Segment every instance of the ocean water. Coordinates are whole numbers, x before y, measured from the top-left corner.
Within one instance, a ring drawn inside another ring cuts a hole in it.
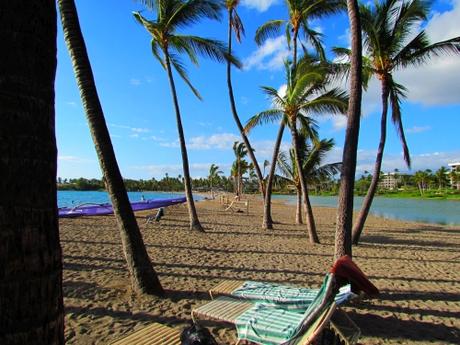
[[[97,204],[106,203],[110,203],[110,201],[108,193],[104,191],[58,191],[58,207],[70,207],[85,203],[93,203]],[[128,196],[131,201],[141,201],[143,196],[146,199],[159,199],[179,197],[184,196],[184,193],[162,192],[153,192],[147,191],[145,192],[128,192]],[[193,197],[197,200],[201,199],[197,196]]]
[[[430,200],[402,198],[392,198],[376,197],[373,202],[370,212],[374,215],[386,218],[435,224],[450,225],[460,225],[460,201],[450,200]],[[313,206],[337,207],[337,197],[333,196],[311,196],[310,198]],[[288,202],[295,204],[297,197],[290,195],[277,195],[273,198],[284,199]],[[354,202],[354,209],[358,210],[361,208],[363,197],[355,197]]]

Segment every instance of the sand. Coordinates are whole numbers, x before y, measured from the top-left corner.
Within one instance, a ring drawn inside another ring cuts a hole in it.
[[[224,211],[217,201],[206,200],[197,204],[199,217],[207,233],[189,232],[187,209],[183,206],[175,206],[166,210],[166,214],[160,223],[145,224],[145,212],[137,215],[147,249],[164,288],[167,292],[164,298],[137,296],[132,291],[121,247],[119,234],[113,216],[60,220],[60,227],[64,266],[65,337],[68,344],[107,344],[152,322],[160,322],[181,329],[189,323],[191,309],[210,301],[207,290],[223,279],[249,279],[318,287],[333,261],[335,209],[315,207],[314,212],[321,244],[309,245],[305,226],[293,224],[295,207],[275,202],[272,215],[277,222],[273,231],[261,231],[262,207],[260,200],[252,200],[249,215]],[[370,216],[361,244],[353,249],[354,260],[381,291],[379,298],[360,302],[345,308],[348,314],[362,329],[361,344],[460,344],[460,228],[387,220]],[[216,324],[210,330],[220,344],[234,344],[236,338],[234,330]]]

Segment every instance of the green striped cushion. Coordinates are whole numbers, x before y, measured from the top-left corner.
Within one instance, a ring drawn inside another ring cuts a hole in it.
[[[327,286],[331,283],[332,275],[327,275],[321,287],[315,297],[308,306],[304,313],[266,305],[257,303],[251,308],[238,317],[236,321],[236,326],[238,334],[238,338],[249,340],[256,343],[266,345],[274,345],[286,343],[296,336],[303,327],[303,321],[314,311],[318,308],[327,296]],[[318,316],[325,310],[318,310]]]

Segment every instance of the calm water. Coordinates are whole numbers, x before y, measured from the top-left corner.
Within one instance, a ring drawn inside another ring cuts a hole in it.
[[[386,218],[437,224],[452,225],[460,225],[460,201],[442,200],[429,200],[397,198],[388,198],[378,197],[374,199],[371,209],[372,214]],[[337,197],[317,196],[310,196],[312,205],[316,206],[337,207]],[[356,197],[354,203],[354,208],[359,210],[362,203],[363,197]],[[273,196],[277,198],[287,199],[289,203],[295,203],[295,196]]]
[[[97,204],[110,202],[108,194],[104,191],[58,191],[58,207],[64,207],[75,206],[84,203],[97,203]],[[182,193],[158,192],[128,192],[129,199],[132,201],[141,201],[142,195],[146,199],[160,199],[176,197],[185,195]]]

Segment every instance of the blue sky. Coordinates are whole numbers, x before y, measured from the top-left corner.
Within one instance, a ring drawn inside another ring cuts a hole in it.
[[[77,0],[76,3],[99,94],[121,171],[124,177],[137,179],[162,178],[166,172],[173,176],[183,173],[171,97],[165,72],[151,54],[149,34],[133,18],[131,12],[144,9],[138,3],[128,0],[115,2],[107,0]],[[431,65],[396,73],[395,78],[409,89],[408,99],[403,104],[403,119],[413,162],[412,172],[421,169],[437,169],[442,165],[460,161],[459,127],[460,105],[460,57],[434,58]],[[188,64],[189,77],[203,97],[203,101],[198,101],[180,79],[176,78],[176,82],[193,177],[205,177],[212,163],[218,164],[227,175],[234,158],[232,148],[233,142],[240,139],[230,111],[226,83],[225,66],[202,58],[199,68]],[[283,36],[270,40],[258,48],[253,39],[256,28],[270,19],[286,19],[287,11],[282,0],[242,0],[238,11],[246,29],[246,36],[241,44],[234,44],[234,53],[244,62],[244,69],[232,73],[238,111],[243,122],[259,111],[269,108],[270,104],[260,90],[261,84],[278,88],[283,85],[283,59],[289,55]],[[56,130],[58,149],[58,176],[65,178],[100,178],[101,174],[61,30],[59,28],[58,45],[58,65],[56,81]],[[379,138],[380,93],[378,84],[374,79],[364,97],[359,147],[357,174],[372,169]],[[434,2],[429,22],[423,24],[433,41],[460,36],[460,0],[443,0]],[[342,14],[312,24],[325,35],[326,48],[349,45],[347,17]],[[344,116],[319,116],[321,138],[334,138],[336,147],[327,158],[327,162],[340,161],[344,137]],[[278,125],[274,124],[254,129],[250,136],[260,163],[270,158]],[[406,171],[398,138],[390,123],[383,165],[383,171]],[[207,21],[190,28],[187,32],[226,41],[227,19],[224,12],[221,22]],[[282,144],[285,150],[289,145],[290,139],[287,133]],[[152,19],[152,14],[145,10],[142,15]]]

